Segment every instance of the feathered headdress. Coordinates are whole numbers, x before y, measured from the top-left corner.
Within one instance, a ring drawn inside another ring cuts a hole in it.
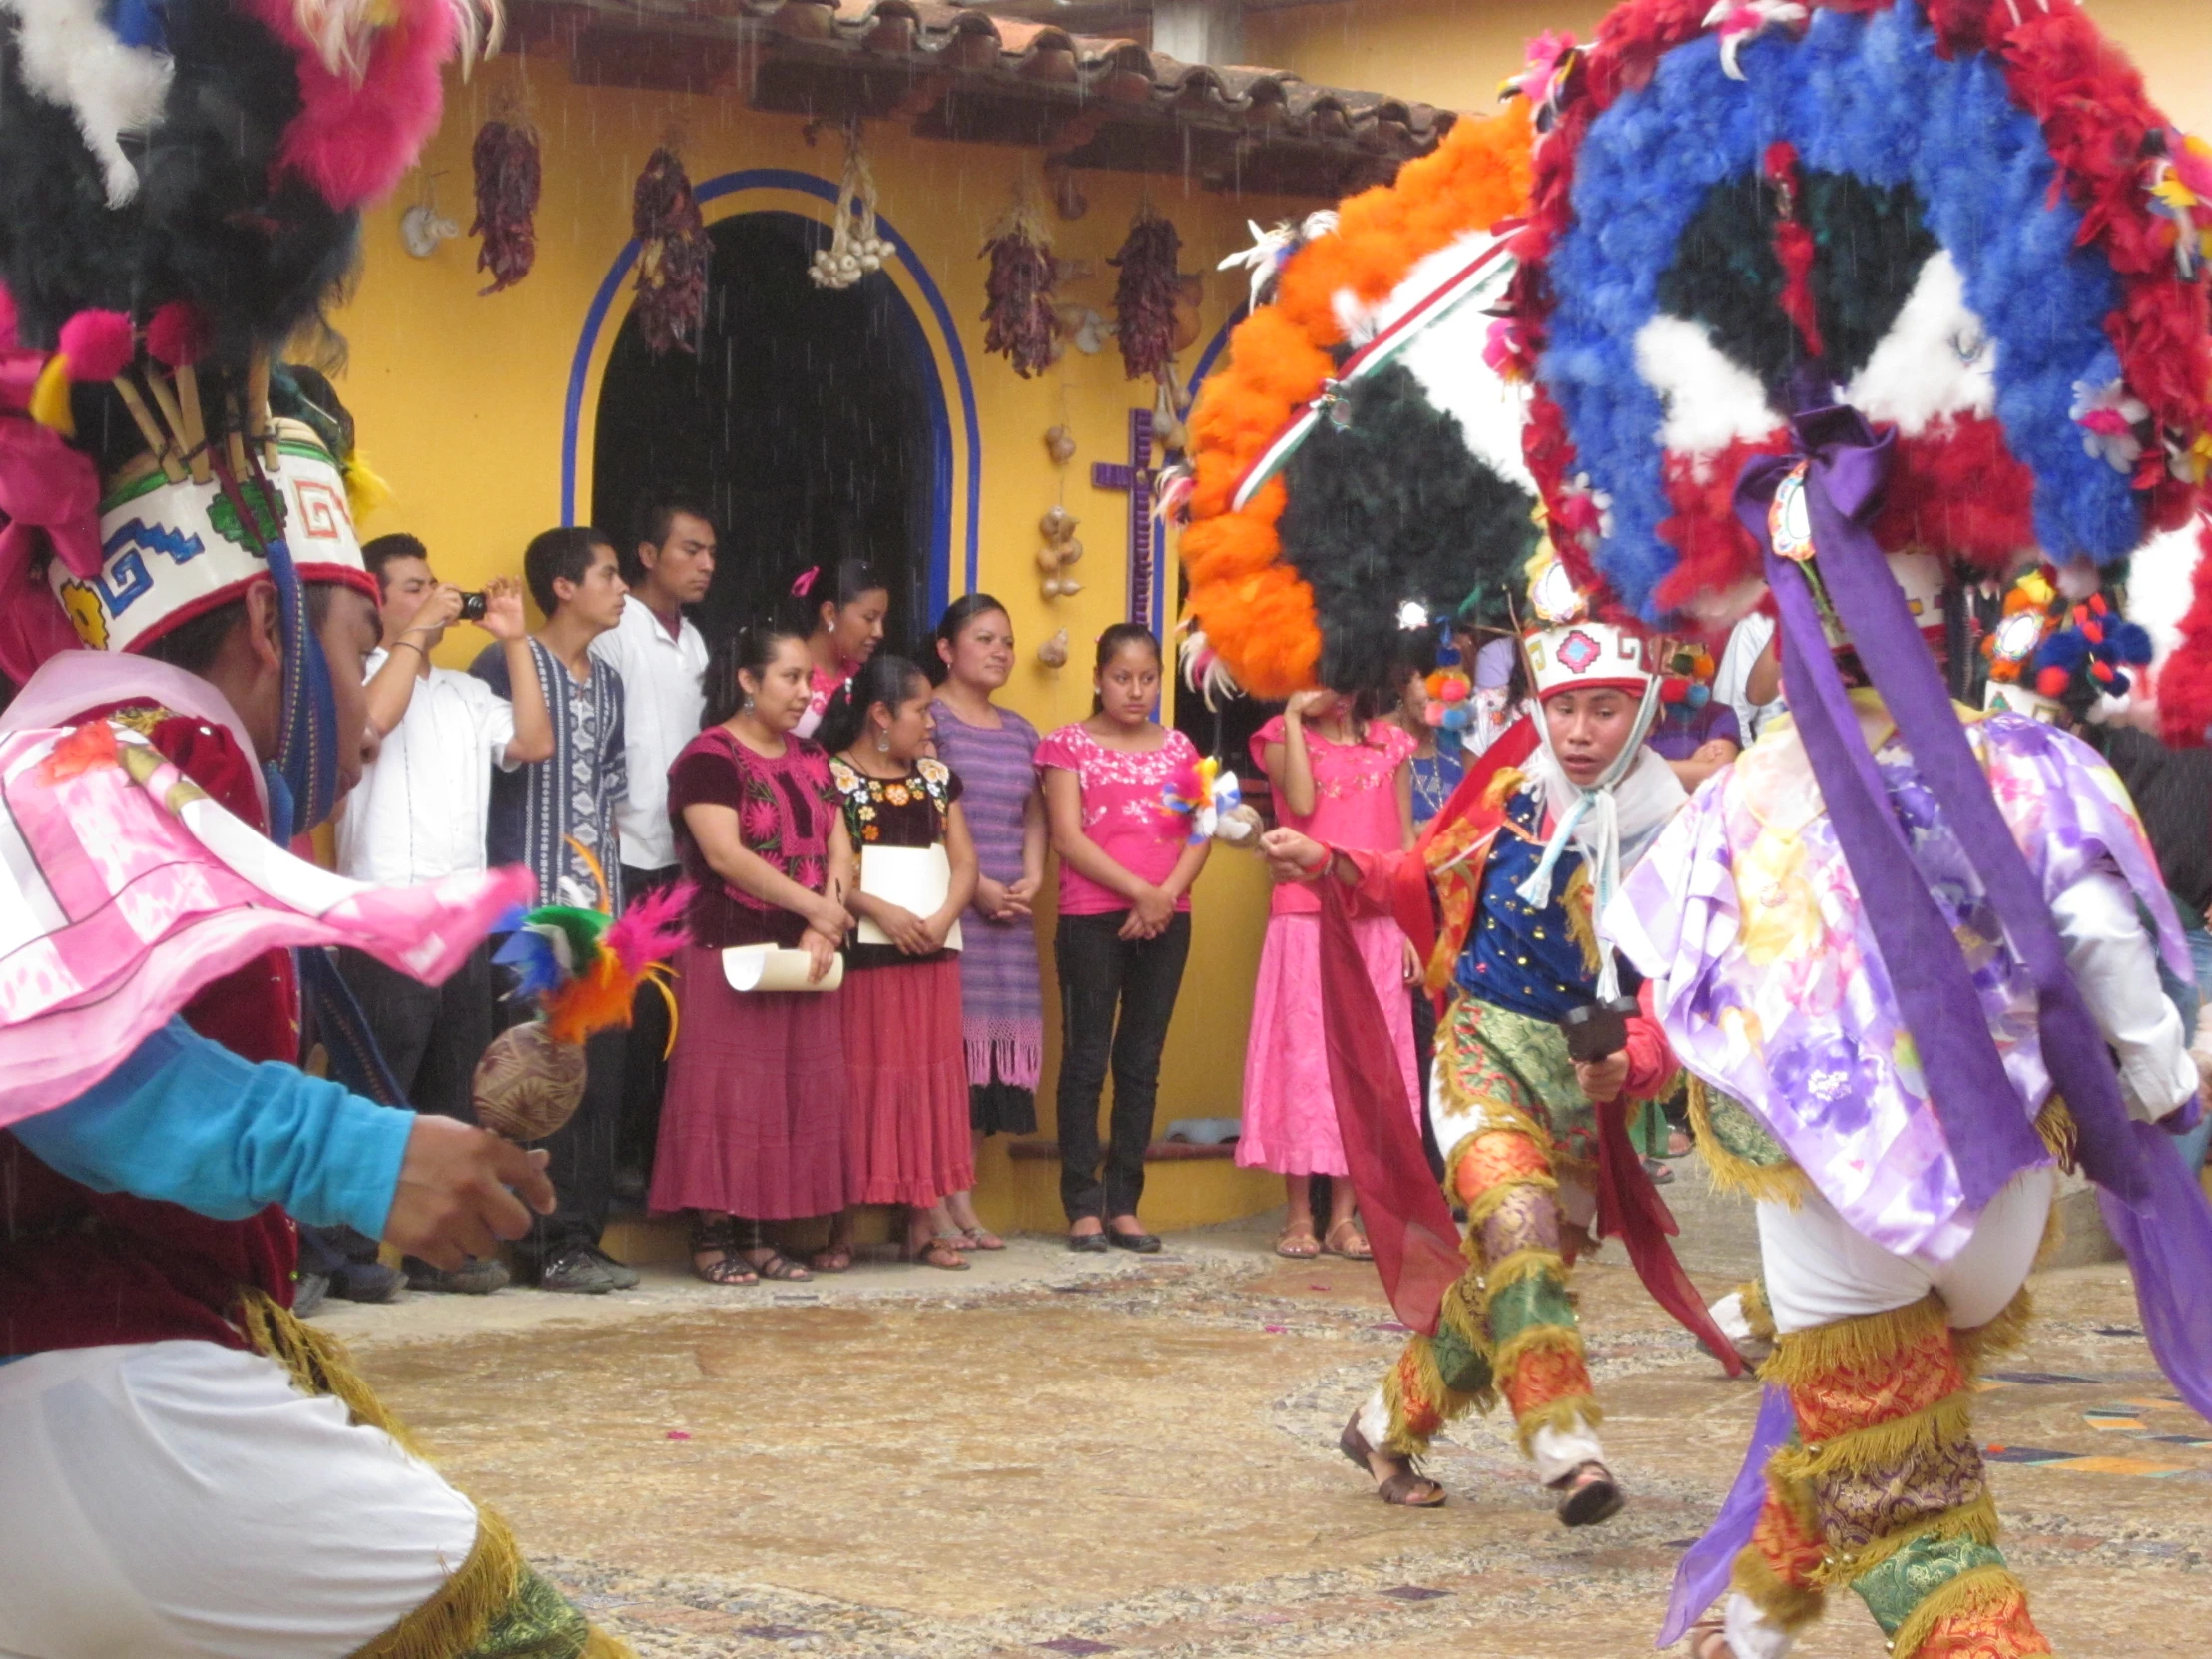
[[[2212,174],[2204,148],[2184,139],[2146,100],[2139,76],[2070,0],[1913,0],[1699,5],[1681,0],[1629,0],[1607,16],[1561,97],[1557,124],[1538,147],[1531,226],[1521,238],[1514,352],[1535,383],[1526,458],[1563,535],[1562,554],[1651,620],[1728,618],[1758,598],[1761,554],[1733,499],[1746,464],[1793,450],[1792,417],[1840,403],[1893,434],[1868,530],[1885,552],[1930,551],[1998,577],[2035,558],[2086,569],[2114,564],[2190,515],[2212,458],[2212,355],[2204,240],[2212,225]]]
[[[1191,421],[1193,481],[1180,548],[1190,579],[1189,609],[1235,680],[1262,697],[1318,685],[1382,687],[1394,681],[1400,625],[1454,612],[1477,589],[1505,586],[1533,548],[1532,492],[1519,458],[1517,397],[1483,361],[1494,306],[1511,265],[1492,232],[1525,207],[1531,127],[1523,105],[1491,119],[1458,121],[1434,154],[1405,166],[1394,183],[1348,199],[1332,227],[1307,222],[1310,239],[1278,263],[1279,248],[1263,250],[1274,295],[1235,329],[1227,362],[1204,380]]]

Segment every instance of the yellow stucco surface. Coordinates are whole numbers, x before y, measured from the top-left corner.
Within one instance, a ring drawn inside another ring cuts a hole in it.
[[[336,319],[350,346],[340,388],[358,421],[362,451],[394,488],[394,503],[363,525],[363,536],[403,529],[424,537],[442,576],[469,586],[518,567],[527,539],[561,520],[564,411],[588,311],[630,237],[631,186],[653,148],[675,132],[695,184],[742,172],[796,170],[835,184],[843,154],[833,131],[811,148],[798,118],[753,113],[739,100],[575,86],[558,62],[507,56],[450,90],[446,119],[416,174],[364,226],[365,267],[356,294]],[[1036,152],[918,141],[888,123],[867,135],[884,217],[912,250],[921,274],[900,263],[890,274],[928,337],[951,417],[954,484],[951,595],[966,591],[967,515],[979,522],[978,584],[1007,602],[1016,626],[1021,658],[1003,700],[1046,730],[1089,712],[1091,641],[1125,610],[1125,496],[1090,488],[1090,463],[1125,458],[1127,411],[1149,403],[1150,384],[1126,381],[1117,351],[1070,353],[1058,369],[1031,381],[982,351],[983,242],[1023,178],[1042,183]],[[1194,951],[1167,1052],[1158,1120],[1237,1114],[1250,995],[1265,916],[1265,875],[1249,855],[1222,852],[1197,889]],[[1089,212],[1073,223],[1046,214],[1060,257],[1090,261],[1096,274],[1061,293],[1110,317],[1114,271],[1107,265],[1145,194],[1183,234],[1182,270],[1207,276],[1201,339],[1179,359],[1186,375],[1244,295],[1242,273],[1216,275],[1216,262],[1249,241],[1246,218],[1270,222],[1316,203],[1212,197],[1179,179],[1084,174]],[[439,210],[465,227],[473,213],[469,146],[482,121],[519,101],[544,137],[536,268],[516,288],[481,298],[474,238],[462,237],[417,260],[401,246],[399,216],[433,188]],[[1146,1208],[1163,1225],[1190,1225],[1246,1213],[1279,1199],[1279,1185],[1217,1163],[1159,1167]],[[985,1156],[979,1202],[998,1225],[1052,1225],[1057,1166],[1013,1164],[995,1147]],[[1046,602],[1035,563],[1038,516],[1061,499],[1081,520],[1080,595]],[[594,410],[606,357],[630,299],[626,279],[586,359],[573,500],[588,515]],[[830,221],[832,204],[806,192],[774,187],[723,195],[703,207],[710,225],[733,212],[778,210]],[[1048,1032],[1042,1130],[1049,1135],[1058,1038],[1048,916],[1042,916]],[[979,438],[980,487],[971,500],[957,351],[964,358]],[[1057,421],[1071,425],[1081,447],[1063,478],[1047,457],[1042,434]],[[1071,638],[1069,666],[1056,672],[1034,662],[1034,645],[1062,626]],[[481,640],[462,628],[441,648],[441,661],[463,667]],[[926,296],[933,282],[953,323],[950,341]]]

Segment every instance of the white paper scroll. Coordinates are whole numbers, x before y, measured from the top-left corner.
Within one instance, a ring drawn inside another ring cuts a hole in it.
[[[726,948],[721,952],[726,983],[740,993],[761,992],[832,992],[841,985],[844,964],[842,955],[833,957],[827,972],[818,980],[810,980],[812,961],[808,951],[798,948],[781,948],[766,944]]]

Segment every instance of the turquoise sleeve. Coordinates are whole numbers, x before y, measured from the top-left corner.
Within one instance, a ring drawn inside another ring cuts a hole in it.
[[[383,1107],[285,1064],[250,1063],[173,1018],[90,1091],[61,1108],[18,1122],[12,1131],[27,1149],[55,1170],[97,1191],[171,1202],[220,1220],[242,1220],[275,1203],[308,1226],[348,1225],[375,1239],[383,1233],[415,1117],[411,1111]]]

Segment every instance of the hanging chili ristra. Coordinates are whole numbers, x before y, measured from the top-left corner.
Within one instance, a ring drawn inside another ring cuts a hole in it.
[[[479,292],[487,296],[518,283],[533,268],[535,253],[534,215],[539,202],[541,181],[539,139],[535,129],[526,122],[487,121],[475,139],[472,154],[477,215],[469,233],[482,238],[476,269],[492,274],[493,283]]]
[[[655,151],[637,181],[634,194],[633,233],[640,244],[635,310],[649,350],[657,357],[678,346],[697,355],[702,331],[712,248],[686,170],[673,150],[665,146]]]
[[[1119,342],[1127,379],[1158,378],[1170,367],[1174,353],[1180,237],[1172,223],[1152,210],[1148,203],[1141,208],[1120,251],[1108,262],[1119,269],[1115,296]]]
[[[1057,356],[1058,320],[1054,302],[1056,275],[1049,234],[1032,204],[1024,198],[996,226],[981,253],[991,261],[986,286],[986,350],[1005,354],[1021,377],[1039,375]]]

